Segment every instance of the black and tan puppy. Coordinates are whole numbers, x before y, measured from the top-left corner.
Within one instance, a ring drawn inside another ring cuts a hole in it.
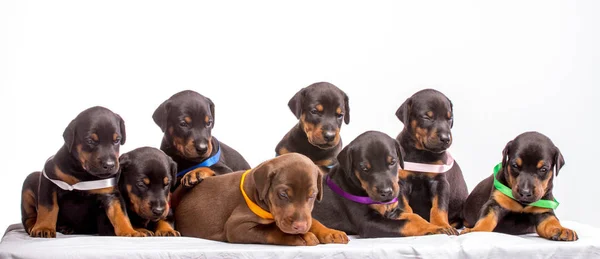
[[[171,196],[170,189],[176,182],[177,167],[176,163],[162,151],[155,148],[147,147],[142,147],[129,152],[122,155],[119,160],[121,165],[121,174],[119,182],[119,188],[126,202],[129,217],[134,228],[149,235],[162,236],[180,236],[180,233],[174,230],[170,221],[166,217],[171,214],[170,201]]]
[[[342,122],[349,123],[350,119],[349,103],[348,96],[338,88],[332,84],[325,82],[320,82],[301,89],[287,104],[299,121],[284,137],[279,143],[276,148],[276,154],[280,155],[291,152],[296,152],[305,155],[315,162],[319,166],[328,168],[335,164],[335,158],[342,148],[340,133]]]
[[[65,143],[56,154],[45,163],[43,173],[35,172],[28,176],[23,185],[22,194],[22,223],[31,237],[55,237],[57,229],[63,233],[92,234],[98,233],[97,224],[99,215],[106,214],[117,236],[145,236],[145,234],[134,230],[127,216],[123,200],[115,186],[119,170],[119,146],[125,143],[126,135],[124,121],[118,115],[103,107],[92,107],[80,113],[66,128],[63,135]]]
[[[384,133],[373,131],[369,131],[360,135],[342,150],[337,157],[339,164],[333,167],[325,180],[326,185],[323,189],[323,200],[315,205],[312,216],[327,226],[351,234],[357,234],[364,238],[415,236],[430,234],[457,234],[452,227],[442,227],[431,224],[418,215],[411,212],[403,192],[404,187],[399,185],[398,178],[398,169],[403,165],[400,147],[398,142]]]
[[[308,158],[296,153],[289,153],[264,162],[254,169],[207,178],[199,186],[184,193],[180,187],[174,194],[175,202],[179,201],[175,213],[176,229],[181,231],[182,235],[235,243],[260,243],[284,245],[315,245],[321,243],[348,243],[348,238],[345,233],[325,227],[311,216],[315,199],[320,200],[322,196],[322,175],[318,167]]]
[[[426,89],[416,93],[405,101],[397,110],[396,115],[405,127],[397,137],[405,153],[404,161],[420,165],[440,165],[448,162],[448,155],[446,151],[452,143],[451,129],[454,121],[452,103],[445,95],[438,91],[431,89]],[[447,172],[425,172],[405,169],[400,171],[400,179],[405,186],[409,205],[415,213],[434,224],[439,226],[461,228],[463,221],[461,215],[462,207],[468,195],[468,190],[461,169],[455,161],[452,166]]]
[[[536,232],[543,238],[562,241],[573,241],[578,239],[576,232],[562,226],[554,213],[554,209],[557,205],[552,194],[553,180],[565,163],[562,154],[549,138],[537,132],[527,132],[518,136],[507,144],[502,153],[502,163],[496,174],[495,180],[507,187],[508,196],[495,187],[493,175],[480,182],[469,196],[464,208],[465,224],[468,228],[464,229],[461,234],[478,231],[492,231],[513,234],[522,234]]]
[[[153,115],[154,120],[164,133],[160,149],[173,158],[179,169],[176,186],[181,182],[184,186],[189,187],[196,184],[206,177],[250,168],[249,164],[237,151],[216,139],[211,133],[215,119],[215,106],[211,100],[194,91],[186,90],[173,95],[156,109]]]

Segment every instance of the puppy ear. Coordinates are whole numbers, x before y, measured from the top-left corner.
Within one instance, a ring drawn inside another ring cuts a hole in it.
[[[260,165],[253,171],[253,177],[257,191],[258,191],[259,197],[263,201],[267,199],[268,192],[271,185],[271,182],[274,177],[276,173],[273,169],[271,165],[267,162]]]
[[[502,168],[506,170],[507,166],[508,159],[508,155],[513,142],[512,140],[508,142],[502,152]]]
[[[172,188],[176,186],[177,182],[177,175],[178,171],[177,164],[170,156],[167,156],[168,161],[170,165],[170,172],[172,181],[171,184]]]
[[[299,119],[302,114],[302,105],[305,93],[305,88],[303,88],[295,94],[290,100],[288,103],[288,106],[297,119]]]
[[[75,139],[75,129],[76,121],[74,118],[65,129],[63,133],[63,137],[66,145],[69,152],[72,150]]]
[[[125,125],[124,121],[121,116],[115,113],[115,115],[118,119],[119,120],[119,124],[121,136],[120,144],[122,145],[125,144],[126,138],[126,134]]]
[[[167,122],[168,110],[170,109],[171,103],[170,105],[170,100],[165,100],[155,111],[152,117],[155,123],[161,128],[162,132],[165,132],[167,127]]]
[[[344,120],[345,124],[349,124],[350,120],[350,115],[349,100],[348,96],[344,93],[344,110],[345,108]]]
[[[450,105],[450,110],[452,115],[453,117],[454,115],[453,110],[453,104],[450,100],[450,99],[447,98]],[[454,127],[453,126],[454,121],[454,117],[452,119],[451,125],[450,123],[450,128]]]
[[[350,173],[352,172],[352,160],[351,156],[352,150],[350,146],[346,146],[348,147],[343,148],[338,155],[337,158],[339,165],[343,168],[345,172]]]
[[[321,201],[323,197],[323,174],[319,168],[318,166],[315,166],[318,176],[317,179],[317,186],[318,188],[317,201]]]
[[[560,169],[564,166],[565,162],[562,154],[558,148],[556,148],[556,152],[554,158],[555,171],[556,177],[558,174]]]
[[[406,123],[409,119],[408,117],[410,109],[412,105],[412,99],[410,98],[408,98],[398,109],[396,112],[396,115],[399,120],[404,124],[406,125]]]
[[[127,153],[123,154],[119,157],[119,172],[120,176],[117,178],[120,182],[122,180],[125,174],[124,173],[130,165],[131,164],[131,160],[129,154]]]
[[[207,102],[209,103],[209,107],[213,121],[213,124],[212,122],[211,128],[215,127],[214,126],[215,116],[215,106],[211,99],[205,97]]]
[[[401,146],[399,142],[397,140],[393,140],[395,141],[395,145],[398,158],[398,162],[402,170],[404,167],[404,160],[403,160],[405,155],[404,151]]]

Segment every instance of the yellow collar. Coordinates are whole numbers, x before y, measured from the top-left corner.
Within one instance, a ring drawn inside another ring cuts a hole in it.
[[[242,174],[241,182],[240,185],[240,189],[243,196],[247,205],[252,212],[261,218],[266,219],[272,220],[274,219],[272,214],[258,206],[258,205],[251,200],[245,192],[243,187],[245,178],[246,176],[250,171],[251,170],[248,170]]]

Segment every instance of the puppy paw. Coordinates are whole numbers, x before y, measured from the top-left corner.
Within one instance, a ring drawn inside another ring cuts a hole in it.
[[[469,233],[474,232],[473,229],[474,228],[465,228],[460,232],[460,236],[461,235]]]
[[[434,234],[438,234],[455,235],[459,235],[458,229],[457,231],[454,227],[448,226],[446,227],[441,227],[437,229],[432,233]]]
[[[151,231],[144,228],[136,228],[135,231],[142,233],[146,236],[154,236],[154,232]]]
[[[61,226],[59,228],[58,226],[56,231],[65,235],[70,235],[75,233],[76,232],[72,229],[67,227]]]
[[[30,234],[31,237],[52,238],[55,238],[56,236],[56,229],[45,227],[39,227],[35,226],[31,229]]]
[[[345,232],[340,231],[332,229],[327,229],[326,231],[322,231],[318,233],[315,233],[315,235],[318,239],[320,244],[336,243],[343,244],[347,244],[349,241],[349,239]]]
[[[300,234],[299,236],[303,241],[303,245],[310,246],[314,246],[318,244],[319,244],[319,240],[313,233],[309,232],[308,232],[304,234]]]
[[[126,237],[144,237],[148,236],[147,233],[138,231],[133,229],[130,231],[124,231],[116,233],[117,236]],[[145,230],[151,233],[153,233],[147,230]]]
[[[172,237],[177,237],[181,236],[180,232],[170,229],[172,230],[158,230],[155,232],[155,236]]]
[[[205,178],[210,177],[215,175],[215,172],[210,169],[211,168],[201,167],[203,168],[198,168],[191,171],[187,173],[182,177],[181,182],[181,183],[184,187],[189,188],[194,186],[198,184]]]
[[[578,240],[578,238],[577,233],[573,230],[566,228],[562,227],[560,228],[555,228],[551,230],[552,234],[549,239],[551,240],[558,241],[574,241]]]

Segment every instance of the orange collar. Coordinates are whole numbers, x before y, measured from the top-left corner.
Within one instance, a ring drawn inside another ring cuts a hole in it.
[[[250,171],[251,170],[248,170],[242,174],[242,176],[240,184],[240,189],[243,196],[247,205],[252,212],[261,218],[266,219],[272,220],[274,219],[272,214],[258,206],[258,205],[251,200],[245,192],[243,187],[245,178],[246,176]]]

